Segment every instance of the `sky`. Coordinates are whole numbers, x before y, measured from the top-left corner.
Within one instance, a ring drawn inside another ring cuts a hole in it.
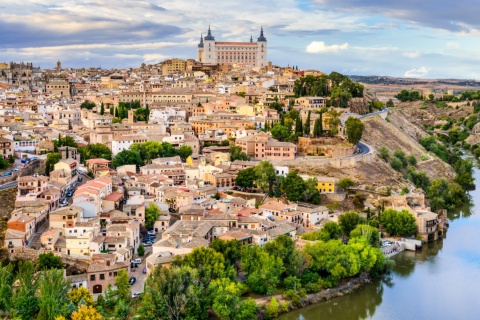
[[[259,1],[179,0],[158,1],[143,0],[1,0],[0,5],[0,62],[25,61],[44,68],[54,68],[56,61],[61,61],[63,67],[87,67],[120,68],[138,67],[143,62],[150,64],[176,57],[185,59],[197,57],[197,46],[201,33],[206,34],[209,24],[216,41],[249,41],[251,34],[256,40],[262,25],[268,42],[268,60],[279,66],[293,65],[303,69],[317,69],[328,73],[334,71],[349,75],[380,75],[402,77],[480,79],[480,57],[478,53],[480,40],[480,0],[457,0],[453,2],[444,0],[266,0]]]

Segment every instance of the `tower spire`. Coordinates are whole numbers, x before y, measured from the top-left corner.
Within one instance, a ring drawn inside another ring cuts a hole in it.
[[[256,40],[259,41],[264,41],[266,42],[267,40],[264,36],[263,30],[263,26],[261,26],[261,28],[260,37]]]
[[[209,24],[208,32],[207,36],[203,39],[205,40],[215,40],[211,33],[211,29]]]
[[[253,36],[251,35],[250,40],[251,44],[253,41]]]
[[[204,46],[203,37],[203,33],[201,33],[200,42],[198,45],[199,48],[203,48]]]

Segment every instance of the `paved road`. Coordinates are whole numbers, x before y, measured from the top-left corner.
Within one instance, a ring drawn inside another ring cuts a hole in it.
[[[6,183],[2,185],[0,185],[0,190],[9,189],[9,188],[13,188],[17,187],[18,184],[17,181],[12,181],[7,183]]]
[[[153,247],[146,247],[145,249],[145,253],[144,257],[140,257],[142,258],[142,263],[134,270],[136,271],[131,271],[130,277],[131,276],[132,276],[136,278],[136,282],[135,283],[131,288],[131,292],[132,294],[136,292],[144,292],[144,285],[147,278],[147,274],[143,274],[142,270],[147,267],[146,266],[146,258],[151,251]]]
[[[385,113],[388,113],[389,111],[389,109],[387,108],[386,108],[382,109],[382,110],[367,114],[360,116],[359,119],[363,119],[373,116]]]

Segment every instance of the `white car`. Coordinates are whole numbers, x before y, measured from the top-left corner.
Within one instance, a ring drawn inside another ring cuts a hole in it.
[[[141,294],[142,296],[142,292],[136,292],[132,294],[132,299],[138,298]]]
[[[137,264],[141,264],[142,263],[142,259],[140,258],[138,258],[131,261],[132,262],[133,262]]]

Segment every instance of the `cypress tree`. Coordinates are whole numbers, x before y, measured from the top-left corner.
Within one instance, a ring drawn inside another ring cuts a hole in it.
[[[109,112],[113,117],[114,113],[114,108],[112,105],[109,109]]]
[[[105,111],[104,108],[104,104],[102,101],[100,109],[100,115],[104,115]]]
[[[304,134],[308,136],[310,135],[310,116],[311,112],[309,111],[303,128],[304,130]]]
[[[280,117],[280,125],[284,126],[285,122],[284,124],[284,114],[281,114]]]
[[[145,113],[145,121],[148,122],[149,120],[150,110],[148,104],[146,104]]]
[[[320,131],[321,130],[320,127],[320,119],[317,119],[316,121],[315,119],[313,134],[315,138],[319,137],[321,136]]]
[[[301,135],[303,134],[303,130],[301,118],[299,115],[296,120],[295,133]]]
[[[115,107],[114,117],[118,118],[119,116],[119,110],[117,109],[120,107],[117,107],[116,109]]]

